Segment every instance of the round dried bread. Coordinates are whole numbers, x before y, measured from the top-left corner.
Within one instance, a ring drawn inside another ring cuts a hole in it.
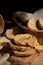
[[[23,57],[31,55],[37,52],[36,51],[36,50],[32,48],[29,48],[29,49],[23,52],[18,51],[14,50],[13,51],[15,55],[21,57],[19,56]]]
[[[38,32],[43,32],[43,30],[38,29],[36,25],[36,24],[38,21],[38,19],[36,18],[32,18],[28,21],[27,26],[31,31]]]
[[[0,17],[0,35],[3,33],[4,29],[4,20],[1,14]]]
[[[23,33],[23,29],[22,31],[21,28],[17,27],[12,27],[14,28],[8,29],[6,30],[5,34],[7,38],[12,40],[16,34],[20,34]]]
[[[34,35],[28,34],[17,34],[14,38],[15,43],[18,45],[28,46],[35,47],[34,45],[38,43],[36,42],[38,42],[36,37]]]
[[[9,39],[13,39],[14,37],[13,33],[13,29],[7,29],[5,33],[6,37]]]
[[[9,44],[12,49],[18,51],[16,50],[21,51],[22,51],[22,52],[30,49],[32,47],[27,46],[29,47],[25,46],[19,46],[15,45],[10,42]]]

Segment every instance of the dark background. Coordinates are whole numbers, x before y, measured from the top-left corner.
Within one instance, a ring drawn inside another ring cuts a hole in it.
[[[39,0],[2,0],[4,1],[1,0],[0,5],[0,14],[2,14],[3,15],[5,19],[11,19],[11,17],[13,13],[13,12],[17,11],[21,11],[30,12],[32,13],[41,8],[43,8],[43,1]]]

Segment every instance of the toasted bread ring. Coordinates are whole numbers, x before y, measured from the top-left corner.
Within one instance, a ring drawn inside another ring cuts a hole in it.
[[[10,42],[9,44],[12,49],[14,50],[25,51],[30,49],[32,47],[27,46],[29,47],[24,46],[20,46],[14,45]]]
[[[10,29],[6,30],[5,34],[7,38],[12,40],[14,37],[13,33],[13,29]]]
[[[32,48],[29,48],[29,49],[23,52],[13,50],[14,54],[17,56],[22,56],[23,57],[31,55],[37,52],[36,51],[36,50]]]
[[[38,42],[36,37],[34,35],[28,34],[19,34],[15,36],[14,39],[14,40],[17,45],[21,45],[26,46],[26,45],[34,47],[34,43],[35,44]]]
[[[32,18],[28,21],[27,26],[31,31],[38,32],[43,32],[43,30],[40,30],[36,27],[36,23],[38,19],[36,18]]]
[[[21,46],[14,45],[10,42],[9,44],[12,49],[14,50],[25,51],[31,47]]]
[[[4,20],[2,16],[0,14],[0,35],[3,33],[4,29]]]

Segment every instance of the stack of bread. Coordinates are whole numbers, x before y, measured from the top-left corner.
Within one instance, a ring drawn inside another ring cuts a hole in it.
[[[42,43],[43,36],[41,35],[41,37],[37,38],[37,34],[41,33],[42,34],[42,32],[40,32],[41,31],[36,28],[35,26],[36,26],[36,22],[35,22],[36,21],[36,18],[32,18],[30,20],[33,20],[33,22],[31,21],[28,22],[28,26],[30,22],[30,30],[32,30],[33,33],[35,33],[35,32],[39,32],[35,35],[34,34],[30,34],[30,33],[23,33],[23,31],[21,31],[21,29],[20,30],[16,28],[14,29],[13,27],[12,29],[8,29],[8,30],[7,29],[5,34],[7,38],[10,40],[9,46],[11,47],[14,54],[14,57],[13,58],[15,58],[16,60],[22,61],[22,62],[29,62],[29,63],[31,62],[30,60],[32,60],[32,57],[34,59],[34,57],[37,57],[40,52],[40,51],[43,51],[43,45],[42,45],[43,43]],[[15,31],[15,29],[18,31]],[[31,22],[33,23],[32,25]],[[41,41],[39,42],[39,40]],[[35,25],[34,22],[35,22]],[[29,28],[29,26],[28,27]],[[34,32],[34,31],[36,31]],[[31,59],[29,60],[29,59]],[[37,21],[38,22],[38,21]],[[33,24],[34,24],[34,25]],[[32,26],[33,26],[33,27]],[[18,30],[19,30],[19,31]],[[37,31],[38,30],[38,31]],[[26,60],[27,59],[27,60]]]
[[[4,21],[3,17],[0,15],[0,51],[2,49],[3,51],[4,46],[7,46],[7,49],[9,46],[9,50],[11,53],[13,50],[13,54],[10,56],[10,60],[11,58],[18,61],[17,64],[18,65],[23,65],[21,63],[23,62],[31,64],[33,62],[34,65],[33,59],[34,60],[37,62],[37,60],[35,60],[36,56],[38,60],[38,55],[40,60],[40,55],[42,51],[43,54],[43,18],[40,18],[40,15],[39,17],[35,16],[32,15],[34,14],[29,13],[31,14],[24,12],[18,12],[14,13],[12,18],[13,20],[13,22],[9,22],[9,23]],[[3,64],[1,63],[5,61],[3,60],[7,61],[5,60],[9,58],[9,52],[6,57],[6,53],[4,56],[0,57],[0,63]],[[7,23],[10,24],[8,28],[8,30],[7,28],[5,32],[5,28],[4,30],[5,26]],[[17,26],[14,26],[10,27],[11,24],[15,25],[14,24],[15,22]],[[19,64],[19,61],[23,61],[21,62]],[[42,53],[41,58],[43,55]],[[5,49],[7,50],[6,47]],[[11,51],[10,50],[11,48]]]
[[[20,33],[15,35],[15,34],[13,34],[13,30],[14,32],[16,31],[14,29],[8,29],[8,30],[7,29],[5,34],[6,34],[6,37],[11,40],[9,44],[12,49],[12,50],[14,54],[14,57],[13,58],[15,58],[16,60],[22,61],[22,62],[29,62],[30,63],[33,57],[33,59],[38,56],[39,53],[40,53],[41,51],[43,51],[43,18],[40,19],[33,17],[26,21],[24,23],[23,21],[20,22],[19,20],[16,20],[16,18],[15,18],[16,16],[19,17],[21,20],[25,19],[25,17],[24,18],[19,16],[21,16],[21,14],[16,13],[16,15],[13,17],[13,19],[17,25],[18,25],[21,29],[20,30],[22,29],[23,31],[21,32],[19,30],[18,32],[20,32]],[[26,33],[22,33],[24,31]],[[26,32],[25,31],[28,31],[28,33]],[[24,31],[24,29],[26,30]],[[36,56],[35,56],[36,53]],[[23,24],[21,25],[21,24]],[[17,15],[18,15],[18,16]],[[18,21],[19,21],[19,22]],[[26,25],[25,25],[26,24]],[[38,53],[38,54],[37,54]]]

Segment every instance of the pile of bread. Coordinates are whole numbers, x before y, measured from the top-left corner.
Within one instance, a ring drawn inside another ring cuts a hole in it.
[[[37,52],[38,50],[39,52],[43,50],[43,18],[42,19],[32,18],[27,22],[27,27],[28,27],[28,29],[30,29],[31,32],[35,33],[35,34],[26,33],[24,34],[23,33],[19,31],[20,32],[20,34],[17,34],[15,35],[12,33],[16,31],[14,29],[8,29],[8,30],[7,29],[5,34],[7,38],[11,40],[11,42],[9,43],[10,47],[11,47],[14,53],[16,56],[19,56],[19,57],[25,57],[25,56],[28,56],[31,55]],[[39,24],[39,26],[36,23],[37,22]],[[38,26],[38,29],[37,26]],[[37,36],[37,35],[39,35]],[[38,37],[39,36],[39,37]]]
[[[14,16],[13,16],[13,21],[18,25],[16,27],[14,26],[14,27],[12,27],[12,28],[8,29],[5,31],[4,36],[11,41],[9,42],[9,45],[10,46],[14,54],[15,57],[22,58],[22,59],[27,57],[28,58],[29,56],[33,55],[33,54],[40,53],[41,51],[43,51],[43,18],[32,17],[30,19],[26,18],[25,16],[27,16],[22,14],[21,13],[19,14],[19,13],[14,14]],[[3,19],[1,23],[2,24],[0,28],[1,34],[3,32],[3,29],[4,29],[4,25],[3,25],[4,23],[3,23]],[[18,17],[17,19],[15,17]],[[19,17],[21,20],[19,20]],[[27,33],[27,31],[29,32]],[[1,42],[0,44],[2,44]],[[25,31],[24,30],[25,29]],[[25,13],[24,14],[25,14]],[[24,16],[24,17],[23,16]],[[18,19],[18,20],[17,19]],[[26,31],[26,32],[25,31]]]

